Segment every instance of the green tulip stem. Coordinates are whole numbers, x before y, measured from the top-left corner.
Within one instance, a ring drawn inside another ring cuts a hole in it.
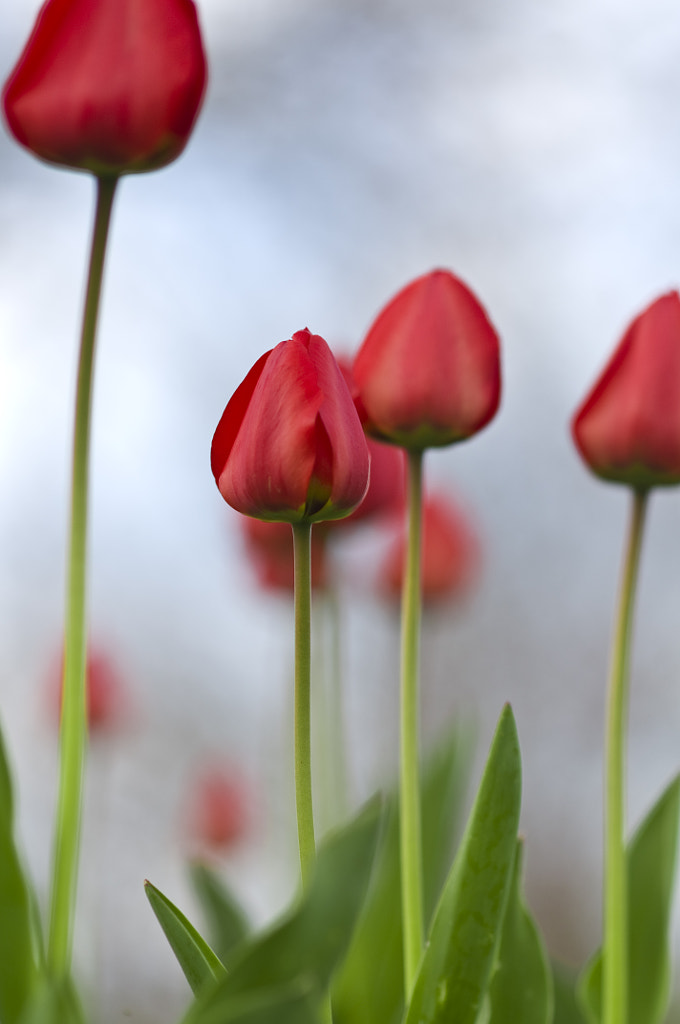
[[[422,489],[422,472],[423,452],[408,452],[408,542],[402,595],[401,702],[400,808],[401,883],[404,951],[404,978],[407,1003],[412,993],[424,944],[423,925],[422,865],[418,751],[419,693],[419,658],[421,603]]]
[[[295,624],[295,701],[294,730],[295,788],[300,862],[303,887],[308,887],[316,856],[312,800],[311,747],[311,526],[309,521],[293,524],[294,556]]]
[[[96,331],[106,247],[117,178],[98,178],[96,208],[82,326],[77,382],[73,451],[70,527],[67,570],[66,615],[64,638],[64,666],[59,758],[59,783],[53,854],[53,867],[47,959],[54,976],[62,976],[70,971],[74,914],[76,897],[81,826],[83,777],[87,738],[85,673],[86,663],[86,629],[85,622],[88,482],[93,367]]]
[[[606,737],[605,855],[603,969],[603,1024],[628,1024],[627,974],[628,970],[628,894],[624,832],[625,828],[625,761],[630,652],[634,603],[646,507],[647,491],[635,491],[619,596],[619,603],[613,638],[608,691]]]

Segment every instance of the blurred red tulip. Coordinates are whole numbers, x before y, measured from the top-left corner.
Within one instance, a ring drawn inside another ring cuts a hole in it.
[[[423,505],[423,539],[421,569],[422,593],[425,602],[435,602],[460,595],[469,589],[479,570],[480,554],[478,540],[468,520],[450,498],[439,495],[426,498]],[[388,552],[380,579],[381,589],[397,599],[401,595],[407,543],[405,526],[401,526],[399,535]]]
[[[367,442],[370,459],[370,477],[368,489],[362,501],[348,517],[337,521],[336,526],[353,525],[386,513],[403,503],[405,490],[405,461],[404,452],[399,448],[368,437]],[[351,394],[355,398],[356,392],[351,363],[347,358],[339,357],[338,362]]]
[[[272,522],[259,520],[248,517],[241,517],[246,544],[260,584],[267,589],[293,591],[294,587],[294,562],[293,537],[290,525],[283,522]],[[326,549],[325,545],[326,533],[320,529],[313,529],[311,541],[311,584],[313,589],[321,589],[327,585]]]
[[[152,170],[170,163],[181,153],[191,132],[205,91],[206,67],[195,5],[189,0],[48,0],[41,10],[29,40],[3,91],[3,106],[8,126],[18,142],[46,161],[107,176]]]
[[[369,458],[366,442],[347,385],[324,339],[304,329],[260,358],[231,398],[214,435],[210,462],[219,490],[226,501],[240,513],[267,520],[293,522],[337,519],[349,514],[360,503],[368,486]]]
[[[222,852],[233,846],[247,834],[250,826],[250,817],[246,791],[242,781],[236,774],[216,764],[206,768],[196,777],[189,796],[188,804],[189,830],[192,841],[198,845],[217,852]]]
[[[448,271],[436,270],[411,282],[386,305],[370,329],[355,359],[353,370],[357,391],[357,407],[367,433],[413,451],[450,444],[467,438],[485,426],[497,411],[500,398],[500,372],[499,339],[479,301],[461,281]]]
[[[112,660],[106,653],[93,647],[88,647],[86,666],[86,693],[88,726],[91,732],[103,732],[118,728],[128,718],[130,710],[128,692]],[[63,687],[63,652],[56,678],[56,710],[60,712]]]
[[[680,297],[675,290],[656,300],[632,322],[596,384],[575,415],[572,425],[573,437],[580,454],[593,472],[606,480],[625,484],[641,490],[680,483]]]

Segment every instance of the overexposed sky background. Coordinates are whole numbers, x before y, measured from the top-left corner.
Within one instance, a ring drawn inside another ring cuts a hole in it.
[[[524,754],[528,884],[532,902],[556,953],[577,958],[597,943],[603,681],[627,503],[624,491],[598,483],[582,468],[568,438],[568,419],[630,320],[657,295],[680,284],[680,132],[680,16],[671,2],[483,3],[308,0],[251,3],[208,0],[199,6],[211,65],[210,90],[195,134],[181,161],[160,173],[124,180],[117,197],[101,320],[94,418],[90,598],[92,636],[114,652],[133,690],[139,713],[136,729],[95,759],[111,801],[105,827],[104,862],[116,885],[121,924],[109,935],[104,975],[84,950],[83,964],[106,994],[111,1021],[129,1003],[142,1020],[145,1002],[171,1013],[184,989],[140,891],[144,875],[187,902],[178,811],[190,772],[207,750],[242,765],[260,795],[261,823],[251,849],[226,866],[258,915],[286,897],[291,861],[272,866],[288,798],[278,790],[291,657],[287,606],[257,592],[245,563],[235,522],[218,495],[208,466],[211,435],[231,393],[260,353],[306,324],[340,350],[354,351],[379,308],[409,279],[441,264],[459,274],[483,301],[503,340],[504,398],[495,423],[468,444],[427,457],[428,478],[459,496],[477,524],[485,549],[483,580],[469,602],[425,622],[423,729],[428,739],[449,713],[477,718],[481,757],[504,700],[514,703]],[[20,780],[23,831],[35,874],[46,884],[55,750],[42,704],[43,682],[58,646],[63,608],[63,552],[76,343],[93,193],[89,178],[40,165],[4,134],[0,138],[0,704]],[[630,818],[636,821],[680,763],[677,614],[680,573],[680,496],[670,492],[653,497],[642,575],[633,682]],[[353,588],[351,569],[371,561],[371,540],[345,571],[348,712],[353,729],[357,796],[388,778],[396,758],[395,619],[372,599],[366,579]],[[1,76],[13,66],[38,6],[28,0],[5,0],[0,39]],[[93,913],[83,913],[81,947],[94,928]]]

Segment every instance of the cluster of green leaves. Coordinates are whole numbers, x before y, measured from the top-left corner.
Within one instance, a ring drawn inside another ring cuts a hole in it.
[[[12,782],[3,738],[0,733],[0,1024],[83,1024],[83,1017],[74,987],[69,978],[55,979],[50,977],[45,960],[43,939],[37,902],[16,843],[14,820],[14,802]]]
[[[225,891],[205,867],[194,876],[201,899],[212,917],[211,947],[167,899],[150,886],[146,892],[196,997],[182,1024],[302,1024],[328,1020],[329,1004],[336,1024],[442,1024],[451,1020],[464,1024],[550,1024],[553,1018],[552,978],[543,944],[524,902],[521,890],[522,847],[517,837],[521,795],[521,768],[518,738],[512,712],[507,706],[501,717],[477,796],[452,866],[447,872],[452,836],[458,814],[467,758],[460,735],[452,736],[427,767],[423,781],[423,843],[429,934],[412,998],[406,1007],[403,994],[397,802],[389,798],[380,813],[375,803],[321,845],[312,883],[281,922],[262,935],[250,936],[239,931],[242,921]]]
[[[182,1024],[324,1024],[331,1019],[338,1024],[601,1024],[601,950],[577,978],[550,964],[540,935],[522,895],[523,842],[518,836],[521,789],[520,750],[512,712],[507,706],[502,713],[472,810],[451,867],[450,854],[460,812],[470,748],[461,732],[452,733],[425,766],[422,784],[423,863],[428,937],[412,998],[405,1006],[403,984],[398,802],[394,795],[385,799],[381,814],[374,803],[321,846],[313,882],[280,923],[260,935],[251,935],[242,912],[214,873],[200,864],[191,868],[194,885],[209,922],[210,946],[158,889],[147,886],[148,897],[196,996]],[[667,1011],[670,984],[669,929],[680,811],[680,779],[672,782],[633,837],[628,850],[630,938],[630,1024],[661,1024]]]
[[[460,810],[468,759],[467,744],[459,733],[451,735],[424,769],[422,793],[425,885],[428,938],[411,1001],[404,1005],[397,800],[373,801],[346,827],[330,835],[321,846],[312,883],[280,921],[262,933],[253,935],[244,915],[215,873],[202,864],[191,867],[193,883],[208,919],[210,943],[160,891],[147,882],[146,893],[195,996],[181,1024],[317,1024],[328,1021],[331,1004],[334,1024],[594,1024],[601,1024],[602,953],[596,953],[577,981],[549,966],[543,943],[522,896],[522,841],[517,838],[521,792],[520,752],[513,716],[507,707],[501,717],[472,810],[450,869],[450,852]],[[71,980],[50,977],[45,961],[38,909],[15,841],[13,796],[5,749],[0,736],[0,1024],[83,1024],[84,1017]],[[667,1015],[670,986],[669,928],[680,816],[680,778],[674,779],[631,839],[628,850],[629,936],[629,1024],[661,1024]]]

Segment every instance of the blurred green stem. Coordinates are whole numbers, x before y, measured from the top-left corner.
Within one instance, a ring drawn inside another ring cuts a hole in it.
[[[401,702],[400,813],[401,886],[404,946],[404,979],[407,1004],[412,993],[423,948],[423,912],[421,830],[418,742],[419,724],[419,660],[421,601],[422,489],[422,472],[423,452],[408,452],[408,543],[402,595]]]
[[[60,735],[59,787],[54,843],[49,935],[47,955],[48,965],[55,976],[68,974],[71,962],[73,923],[77,885],[82,808],[82,792],[87,733],[85,677],[86,655],[86,629],[85,625],[87,522],[90,431],[95,339],[105,254],[117,178],[98,178],[96,208],[82,326],[77,383],[73,451],[70,529],[68,554],[63,689]]]
[[[612,647],[608,693],[606,739],[606,798],[604,930],[603,1024],[628,1024],[627,974],[628,970],[628,929],[627,880],[625,846],[625,772],[629,668],[633,613],[638,571],[647,500],[647,491],[635,491],[619,596],[619,602]]]
[[[295,714],[294,737],[295,757],[295,784],[299,851],[303,888],[308,886],[316,855],[312,802],[311,745],[311,561],[311,525],[308,521],[293,524],[294,557],[295,619]]]

